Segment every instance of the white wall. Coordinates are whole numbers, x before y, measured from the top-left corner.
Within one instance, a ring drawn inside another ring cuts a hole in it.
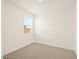
[[[2,54],[4,55],[13,51],[17,49],[27,45],[33,42],[33,34],[24,34],[24,26],[23,23],[24,25],[23,19],[24,21],[23,17],[26,16],[31,16],[29,17],[33,18],[33,15],[29,13],[26,11],[25,11],[22,9],[18,7],[13,5],[10,3],[6,1],[6,2],[3,0],[2,3],[2,50],[3,50]]]
[[[74,24],[74,20],[75,22],[74,17],[74,0],[71,1],[71,0],[68,1],[68,0],[67,1],[65,0],[64,1],[60,0],[56,3],[59,3],[53,6],[55,7],[51,7],[51,9],[42,11],[42,12],[37,15],[36,20],[36,42],[49,45],[63,48],[74,50],[75,49],[74,46],[74,27],[75,29]],[[47,7],[50,8],[50,7],[51,6]]]

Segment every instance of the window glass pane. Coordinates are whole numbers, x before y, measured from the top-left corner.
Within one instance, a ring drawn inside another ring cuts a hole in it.
[[[24,33],[28,33],[31,32],[32,26],[32,21],[30,17],[29,16],[25,16],[24,19]]]

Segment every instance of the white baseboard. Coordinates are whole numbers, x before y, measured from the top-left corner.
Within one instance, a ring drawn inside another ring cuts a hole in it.
[[[56,47],[68,50],[75,51],[73,49],[69,48],[67,48],[60,46],[53,45],[42,42],[34,42],[37,43],[42,44],[50,46]]]
[[[34,42],[29,42],[25,44],[20,46],[8,51],[1,55],[3,56],[7,54],[17,50],[21,48],[30,44]]]

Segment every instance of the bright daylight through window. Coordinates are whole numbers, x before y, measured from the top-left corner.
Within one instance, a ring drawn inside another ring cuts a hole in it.
[[[30,33],[32,29],[32,21],[30,17],[28,16],[24,16],[24,33]]]

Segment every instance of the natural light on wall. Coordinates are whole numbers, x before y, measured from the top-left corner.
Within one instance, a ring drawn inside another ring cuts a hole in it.
[[[32,21],[30,17],[28,16],[24,16],[24,33],[30,33],[32,30]]]

